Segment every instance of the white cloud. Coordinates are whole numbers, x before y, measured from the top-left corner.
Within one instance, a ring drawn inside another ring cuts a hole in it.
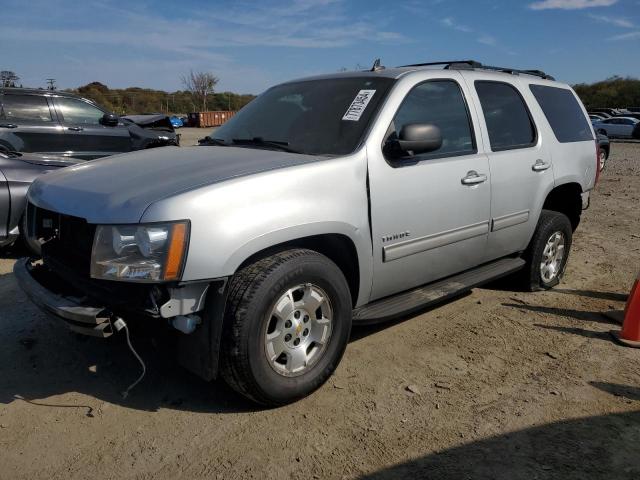
[[[454,19],[450,17],[446,17],[441,20],[441,23],[445,26],[462,32],[469,33],[473,31],[470,27],[457,23]]]
[[[555,9],[574,10],[597,7],[607,7],[615,4],[619,0],[544,0],[529,4],[529,8],[535,10]]]
[[[477,40],[479,43],[491,46],[496,46],[497,44],[497,40],[493,37],[490,35],[485,34],[480,36]]]
[[[267,2],[233,1],[224,8],[181,8],[179,16],[169,16],[150,8],[147,2],[136,2],[125,5],[107,0],[61,1],[45,16],[38,14],[49,5],[47,0],[0,0],[8,3],[3,12],[3,26],[0,30],[0,45],[19,43],[24,51],[47,50],[49,55],[40,62],[11,58],[2,62],[21,71],[21,76],[35,85],[44,74],[58,78],[60,86],[72,86],[98,78],[122,86],[121,82],[140,83],[154,87],[179,88],[179,73],[189,69],[213,71],[221,77],[220,88],[256,92],[271,84],[301,73],[299,68],[294,70],[244,67],[240,59],[246,51],[276,47],[287,48],[286,56],[302,55],[299,64],[308,64],[308,56],[317,55],[308,51],[329,48],[356,48],[362,45],[397,45],[411,42],[401,31],[390,27],[391,19],[373,8],[353,19],[345,0],[275,0]],[[83,59],[74,63],[70,58]],[[89,19],[100,19],[97,23]]]
[[[465,25],[458,23],[454,18],[450,17],[446,17],[440,20],[441,24],[448,28],[465,33],[474,33],[474,29]],[[499,44],[498,40],[493,36],[485,33],[481,32],[476,32],[477,37],[476,41],[481,44],[493,47],[496,47],[506,51],[507,53],[512,54],[512,52],[504,49]]]
[[[640,30],[636,30],[636,31],[629,32],[624,34],[616,35],[609,38],[608,40],[618,41],[625,40],[631,40],[640,39]]]
[[[589,14],[589,17],[595,20],[617,26],[623,28],[634,28],[635,26],[631,21],[625,18],[613,17],[606,16],[600,15]]]

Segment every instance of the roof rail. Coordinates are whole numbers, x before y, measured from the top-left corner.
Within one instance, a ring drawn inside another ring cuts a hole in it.
[[[535,76],[545,79],[551,80],[555,80],[555,78],[540,70],[531,69],[523,70],[512,68],[483,65],[482,63],[472,60],[459,60],[455,61],[451,61],[433,62],[404,65],[400,67],[412,67],[431,66],[444,65],[444,69],[470,70],[474,69],[495,71],[513,74],[523,74]]]
[[[481,63],[473,60],[456,60],[452,61],[447,61],[433,62],[403,65],[398,68],[407,67],[434,66],[441,65],[445,65],[445,68],[449,68],[450,65],[461,66],[463,69],[465,65],[467,69],[479,68],[483,67]]]

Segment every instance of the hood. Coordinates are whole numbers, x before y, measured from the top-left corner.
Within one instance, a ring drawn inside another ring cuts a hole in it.
[[[209,146],[191,147],[166,147],[141,151],[99,159],[54,172],[37,179],[29,190],[29,200],[42,208],[86,219],[90,223],[137,223],[152,203],[179,193],[236,178],[276,169],[316,162],[327,157],[294,154],[278,151],[249,148]]]
[[[0,157],[27,163],[34,165],[44,166],[53,168],[58,167],[66,167],[76,165],[82,162],[82,160],[69,157],[65,157],[45,154],[18,152],[11,152],[8,154],[0,153]]]
[[[51,167],[70,167],[84,162],[81,160],[69,157],[64,157],[42,154],[24,153],[19,157],[15,157],[16,160],[22,161],[30,164]]]
[[[151,115],[132,115],[120,117],[123,121],[133,123],[143,128],[154,129],[168,129],[169,131],[173,131],[173,125],[171,121],[169,116],[165,115],[157,115],[153,114]]]

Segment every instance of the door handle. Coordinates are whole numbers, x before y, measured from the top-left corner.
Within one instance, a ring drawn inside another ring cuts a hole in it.
[[[16,128],[19,126],[15,124],[4,123],[0,124],[0,125],[1,128],[9,128],[11,129]]]
[[[544,171],[550,168],[551,164],[543,161],[544,160],[538,159],[534,164],[532,168],[533,171],[538,172]]]
[[[79,127],[75,126],[77,127],[68,127],[68,130],[73,131],[83,131],[83,127]]]
[[[463,185],[475,185],[483,183],[487,180],[487,175],[483,174],[479,174],[476,170],[472,170],[467,173],[467,175],[460,180]]]

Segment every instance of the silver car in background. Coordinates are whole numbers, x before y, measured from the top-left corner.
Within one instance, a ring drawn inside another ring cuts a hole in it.
[[[640,138],[640,120],[632,117],[613,117],[593,122],[593,126],[596,131],[609,137],[626,138]]]

